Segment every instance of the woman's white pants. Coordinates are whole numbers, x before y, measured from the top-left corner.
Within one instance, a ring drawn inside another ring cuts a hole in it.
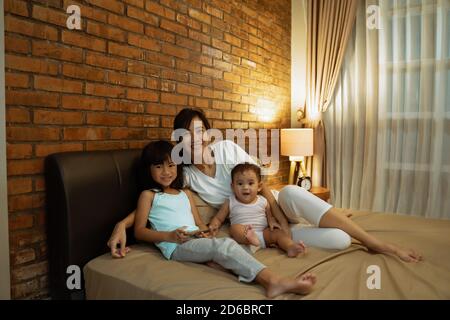
[[[293,240],[297,242],[302,241],[308,246],[317,247],[327,249],[343,250],[350,246],[351,242],[351,238],[348,234],[341,230],[336,228],[319,228],[319,223],[324,214],[328,212],[332,207],[330,204],[315,196],[311,193],[302,188],[295,185],[288,185],[279,191],[271,190],[279,205],[292,225],[291,228]],[[305,220],[309,225],[305,225]]]

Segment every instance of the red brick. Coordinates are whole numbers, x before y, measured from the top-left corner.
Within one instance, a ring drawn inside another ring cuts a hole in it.
[[[158,127],[159,125],[159,117],[157,116],[146,116],[141,115],[137,116],[129,116],[128,118],[127,125],[130,127]]]
[[[191,29],[200,30],[201,30],[201,23],[183,14],[177,13],[176,17],[176,21],[181,24],[185,25]]]
[[[162,117],[161,122],[161,126],[164,128],[173,128],[174,117]]]
[[[42,191],[40,192],[45,191],[45,181],[44,177],[36,177],[34,183],[34,191],[37,192]],[[74,150],[68,150],[71,151],[76,151]]]
[[[163,103],[181,105],[186,105],[187,103],[187,98],[186,96],[170,94],[168,93],[161,93],[161,102]]]
[[[109,14],[108,17],[108,24],[116,26],[122,29],[141,34],[144,33],[144,26],[141,22],[137,22],[136,20],[128,18],[124,16],[121,16],[113,14]]]
[[[188,30],[185,26],[178,23],[174,22],[164,19],[162,19],[160,24],[160,28],[186,37],[188,36]]]
[[[106,52],[106,41],[97,38],[85,36],[81,34],[72,31],[68,31],[62,30],[62,42],[75,46],[89,49],[95,51]]]
[[[122,59],[113,58],[111,57],[98,54],[89,52],[86,52],[86,64],[101,67],[108,69],[112,69],[116,70],[125,71],[127,66],[127,62]]]
[[[58,33],[56,28],[47,25],[26,21],[28,20],[21,19],[11,16],[7,15],[5,18],[5,31],[22,34],[27,36],[50,40],[55,41],[58,39]]]
[[[144,5],[145,1],[143,0],[122,0],[126,3],[140,8],[144,8]],[[128,11],[131,7],[127,7]]]
[[[37,279],[34,279],[29,281],[17,284],[12,284],[11,287],[11,295],[13,299],[18,299],[27,297],[31,295],[36,292],[39,288],[39,283]]]
[[[79,95],[62,95],[62,107],[66,109],[70,109],[91,110],[105,110],[105,99],[100,98],[96,98]]]
[[[107,10],[121,14],[125,13],[124,12],[125,5],[122,3],[118,1],[114,0],[87,0],[88,2],[89,3]]]
[[[163,105],[159,104],[155,104],[149,103],[146,107],[146,113],[152,114],[163,115],[175,115],[177,112],[176,107],[172,106]]]
[[[144,37],[141,35],[130,34],[128,36],[128,42],[129,44],[137,47],[159,52],[161,49],[159,42],[155,40],[150,38]]]
[[[236,102],[241,102],[241,95],[237,94],[230,93],[226,92],[224,92],[224,100],[230,100]]]
[[[231,123],[230,121],[226,121],[214,120],[213,123],[213,128],[220,129],[226,129],[231,128]]]
[[[214,67],[221,70],[229,72],[232,70],[232,65],[230,63],[224,62],[220,60],[214,59]]]
[[[213,103],[213,109],[220,109],[227,110],[231,110],[231,104],[230,102],[214,100]]]
[[[212,47],[216,48],[220,50],[228,53],[231,52],[231,45],[228,44],[218,39],[214,38],[212,38]]]
[[[207,3],[203,3],[203,10],[209,14],[218,18],[221,19],[223,18],[223,14],[222,10],[220,10],[212,6]],[[244,7],[243,5],[242,7]]]
[[[71,93],[82,93],[82,82],[70,80],[56,78],[44,76],[34,76],[34,86],[36,89],[40,89],[49,91],[53,91]]]
[[[11,178],[7,180],[8,190],[8,195],[15,195],[19,194],[28,193],[32,191],[32,182],[31,178]]]
[[[147,62],[171,68],[173,68],[175,64],[174,59],[172,56],[155,52],[149,51],[147,51],[146,54],[145,59]]]
[[[28,230],[24,231],[19,231],[15,232],[10,235],[10,247],[13,248],[21,248],[35,244],[45,240],[46,238],[45,233],[40,230]]]
[[[149,37],[167,42],[171,43],[175,43],[175,35],[172,33],[162,30],[159,28],[151,26],[146,25],[145,28],[145,35],[149,36]]]
[[[139,20],[145,23],[146,24],[157,26],[159,25],[159,18],[153,14],[150,13],[137,8],[131,7],[133,6],[128,6],[127,11],[127,15],[132,18]]]
[[[64,140],[103,140],[107,139],[107,135],[108,131],[106,128],[64,128],[63,130]]]
[[[223,93],[222,91],[214,90],[203,88],[202,91],[202,96],[207,98],[220,99],[218,100],[223,99]]]
[[[147,78],[146,81],[145,88],[149,89],[153,89],[156,90],[160,89],[160,80],[155,78]]]
[[[86,94],[98,96],[121,98],[125,97],[125,88],[114,86],[116,87],[97,84],[93,84],[89,83],[87,84],[86,85]]]
[[[25,195],[20,195],[8,196],[8,211],[10,212],[14,212],[33,208],[33,197],[30,193]],[[20,220],[18,223],[20,224]],[[11,221],[11,216],[10,219]]]
[[[201,44],[195,41],[179,36],[177,36],[176,41],[176,45],[189,49],[193,51],[197,51],[200,52],[201,50]]]
[[[201,96],[201,88],[197,86],[190,85],[179,83],[177,86],[177,92],[183,94],[197,96]]]
[[[158,101],[159,96],[157,92],[153,91],[138,89],[127,89],[127,99],[142,101],[145,101],[154,102]]]
[[[162,17],[169,18],[167,19],[174,20],[175,18],[175,12],[172,10],[168,8],[162,6],[152,1],[146,1],[145,6],[145,10],[154,14],[156,14]]]
[[[14,266],[33,261],[36,259],[36,255],[34,249],[32,248],[26,248],[28,249],[21,250],[17,252],[14,253],[13,256],[14,257],[12,263]]]
[[[125,42],[126,38],[126,31],[113,27],[109,25],[101,24],[90,21],[88,21],[87,24],[87,33],[103,38],[113,40],[120,42]]]
[[[40,262],[35,264],[33,264],[18,268],[13,270],[11,274],[12,278],[11,278],[13,282],[17,282],[21,281],[28,280],[37,276],[45,274],[48,272],[48,263],[49,262],[45,261],[44,262]]]
[[[50,93],[36,92],[22,92],[7,90],[6,93],[6,104],[9,105],[40,106],[56,108],[58,104],[58,95]]]
[[[65,11],[58,10],[52,9],[48,7],[44,7],[36,5],[33,5],[32,12],[32,16],[34,19],[43,21],[50,24],[55,24],[63,27],[66,28],[66,23],[68,16]]]
[[[191,72],[196,73],[200,73],[201,71],[201,66],[197,63],[195,63],[189,60],[183,60],[177,59],[176,63],[176,67],[177,69]]]
[[[21,159],[30,158],[32,155],[32,145],[30,144],[15,144],[7,143],[7,159]]]
[[[144,86],[145,78],[141,76],[129,75],[125,73],[124,74],[110,71],[109,73],[108,71],[108,82],[116,85],[143,88]]]
[[[200,32],[194,31],[196,30],[189,29],[189,38],[200,42],[205,44],[209,45],[211,41],[211,37]]]
[[[127,143],[123,141],[88,141],[86,145],[86,149],[87,151],[100,150],[110,150],[127,149]]]
[[[112,128],[111,131],[111,139],[117,140],[121,140],[126,139],[126,140],[131,139],[135,139],[133,140],[140,139],[144,139],[146,135],[146,133],[145,129],[140,129],[120,128]]]
[[[25,74],[8,72],[5,75],[5,86],[7,87],[28,88],[29,86],[29,76]]]
[[[210,107],[210,101],[211,100],[207,99],[196,98],[195,101],[195,106],[201,108],[205,108],[205,109]]]
[[[245,122],[233,121],[232,124],[232,128],[235,129],[247,129],[249,128],[248,123],[249,122]]]
[[[64,112],[49,110],[51,111],[43,110],[34,110],[34,123],[39,124],[53,124],[70,125],[81,124],[83,121],[83,117],[82,113],[78,112],[72,112],[62,111]]]
[[[188,11],[189,16],[202,22],[207,24],[211,24],[211,16],[209,15],[194,9],[190,8]]]
[[[123,112],[138,113],[142,113],[144,109],[143,103],[125,101],[113,100],[109,100],[109,105],[108,110],[110,111]]]
[[[10,141],[31,141],[52,140],[58,140],[60,131],[58,128],[36,127],[7,127],[7,139]]]
[[[50,154],[62,152],[77,151],[82,151],[84,146],[80,143],[65,143],[51,144],[45,143],[47,144],[42,144],[36,145],[36,156],[39,157],[45,157]],[[43,189],[42,190],[43,178],[41,182],[39,179],[39,185],[37,180],[36,182],[36,191],[42,191]]]
[[[9,123],[29,123],[30,121],[30,113],[28,109],[20,108],[16,108],[8,107],[6,110],[6,122]]]
[[[122,126],[125,124],[126,118],[125,116],[121,114],[99,113],[88,113],[87,116],[87,124],[95,125],[114,126]]]
[[[174,80],[180,82],[187,82],[188,80],[188,74],[185,72],[168,69],[163,69],[161,73],[161,78],[166,79]]]
[[[19,38],[13,35],[5,35],[5,51],[8,52],[13,52],[22,53],[26,54],[30,52],[30,43],[28,39]]]
[[[63,46],[61,44],[42,42],[44,41],[32,41],[32,51],[33,55],[38,56],[47,57],[60,60],[75,62],[82,62],[82,50],[78,48],[69,47]]]
[[[110,42],[109,41],[108,49],[108,53],[128,58],[130,58],[138,60],[143,60],[144,58],[144,52],[143,50],[131,47],[128,45],[121,45],[116,43]]]
[[[12,231],[31,228],[31,226],[32,228],[34,223],[33,216],[29,214],[24,214],[20,215],[11,215],[9,218],[9,230]],[[14,210],[10,210],[11,212]]]
[[[79,0],[64,0],[64,4],[63,7],[66,8],[71,5],[76,5],[80,7],[80,9],[82,17],[85,17],[94,20],[102,22],[107,22],[107,18],[108,12],[104,10],[95,8],[85,4],[81,4]]]
[[[232,89],[232,83],[218,79],[214,79],[213,82],[213,88],[225,91],[231,91]]]
[[[226,120],[241,120],[241,113],[228,112],[224,112],[223,115],[223,119]]]
[[[184,59],[188,59],[190,55],[188,50],[180,47],[165,43],[163,43],[161,48],[163,53],[166,54],[180,58]]]
[[[214,110],[205,110],[205,114],[208,119],[222,119],[222,112]]]
[[[4,4],[4,8],[5,12],[13,13],[14,14],[24,16],[28,16],[28,12],[27,3],[23,1],[15,0],[5,0]]]
[[[16,70],[37,73],[42,73],[47,74],[56,75],[58,71],[58,65],[53,62],[47,61],[44,59],[33,58],[21,56],[18,56],[7,54],[5,58],[5,64],[6,68],[14,69]]]
[[[206,76],[215,77],[213,78],[221,79],[223,76],[223,71],[212,68],[206,67],[202,67],[201,73]]]
[[[156,66],[151,65],[147,63],[139,61],[128,61],[128,64],[127,73],[133,73],[143,75],[147,77],[150,76],[159,77],[160,75],[160,68]]]
[[[66,62],[63,66],[63,70],[62,71],[65,76],[81,79],[95,81],[104,81],[105,77],[105,73],[103,70],[89,67],[85,65],[71,64],[66,64]]]

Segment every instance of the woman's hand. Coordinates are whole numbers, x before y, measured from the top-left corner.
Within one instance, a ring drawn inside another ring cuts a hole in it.
[[[130,251],[130,247],[126,247],[126,228],[124,224],[120,222],[118,223],[117,223],[107,243],[108,247],[110,248],[112,257],[115,258],[123,258]],[[120,249],[116,248],[120,243]]]
[[[185,226],[180,228],[179,228],[170,232],[169,233],[168,240],[166,241],[181,244],[188,241],[192,239],[191,236],[188,235],[185,230],[187,227]]]
[[[281,230],[282,229],[281,225],[277,222],[275,218],[271,217],[266,220],[268,220],[268,224],[270,231],[272,231],[276,228]]]
[[[215,217],[213,217],[210,222],[209,224],[209,228],[211,237],[215,237],[217,234],[221,225],[221,222]]]

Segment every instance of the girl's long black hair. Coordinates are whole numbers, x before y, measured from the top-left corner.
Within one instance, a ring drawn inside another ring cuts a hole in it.
[[[163,164],[165,160],[171,160],[171,153],[173,148],[173,144],[168,141],[164,140],[159,140],[157,141],[153,141],[146,145],[142,151],[141,158],[141,164],[145,172],[147,179],[148,183],[144,184],[146,189],[152,189],[163,190],[162,186],[153,179],[151,175],[150,166]],[[184,184],[183,177],[182,166],[178,165],[177,168],[177,176],[170,186],[171,187],[179,190],[183,188]]]

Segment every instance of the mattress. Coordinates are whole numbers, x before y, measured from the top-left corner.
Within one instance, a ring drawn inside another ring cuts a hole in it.
[[[310,247],[307,254],[290,259],[279,249],[270,248],[257,251],[255,257],[274,270],[277,274],[287,276],[296,276],[306,272],[314,272],[318,278],[315,288],[310,294],[303,296],[292,294],[280,295],[277,299],[450,299],[450,221],[428,219],[394,214],[353,211],[352,219],[370,233],[386,241],[413,248],[423,254],[425,260],[417,264],[403,262],[395,257],[370,252],[355,240],[348,249],[341,251],[332,251]],[[166,260],[153,244],[140,244],[132,246],[132,251],[124,259],[112,259],[109,253],[91,260],[84,268],[86,299],[176,299],[180,300],[199,299],[223,299],[228,300],[239,299],[266,299],[263,288],[255,283],[250,284],[240,283],[235,275],[200,264],[171,261]],[[218,236],[227,236],[226,228]]]

